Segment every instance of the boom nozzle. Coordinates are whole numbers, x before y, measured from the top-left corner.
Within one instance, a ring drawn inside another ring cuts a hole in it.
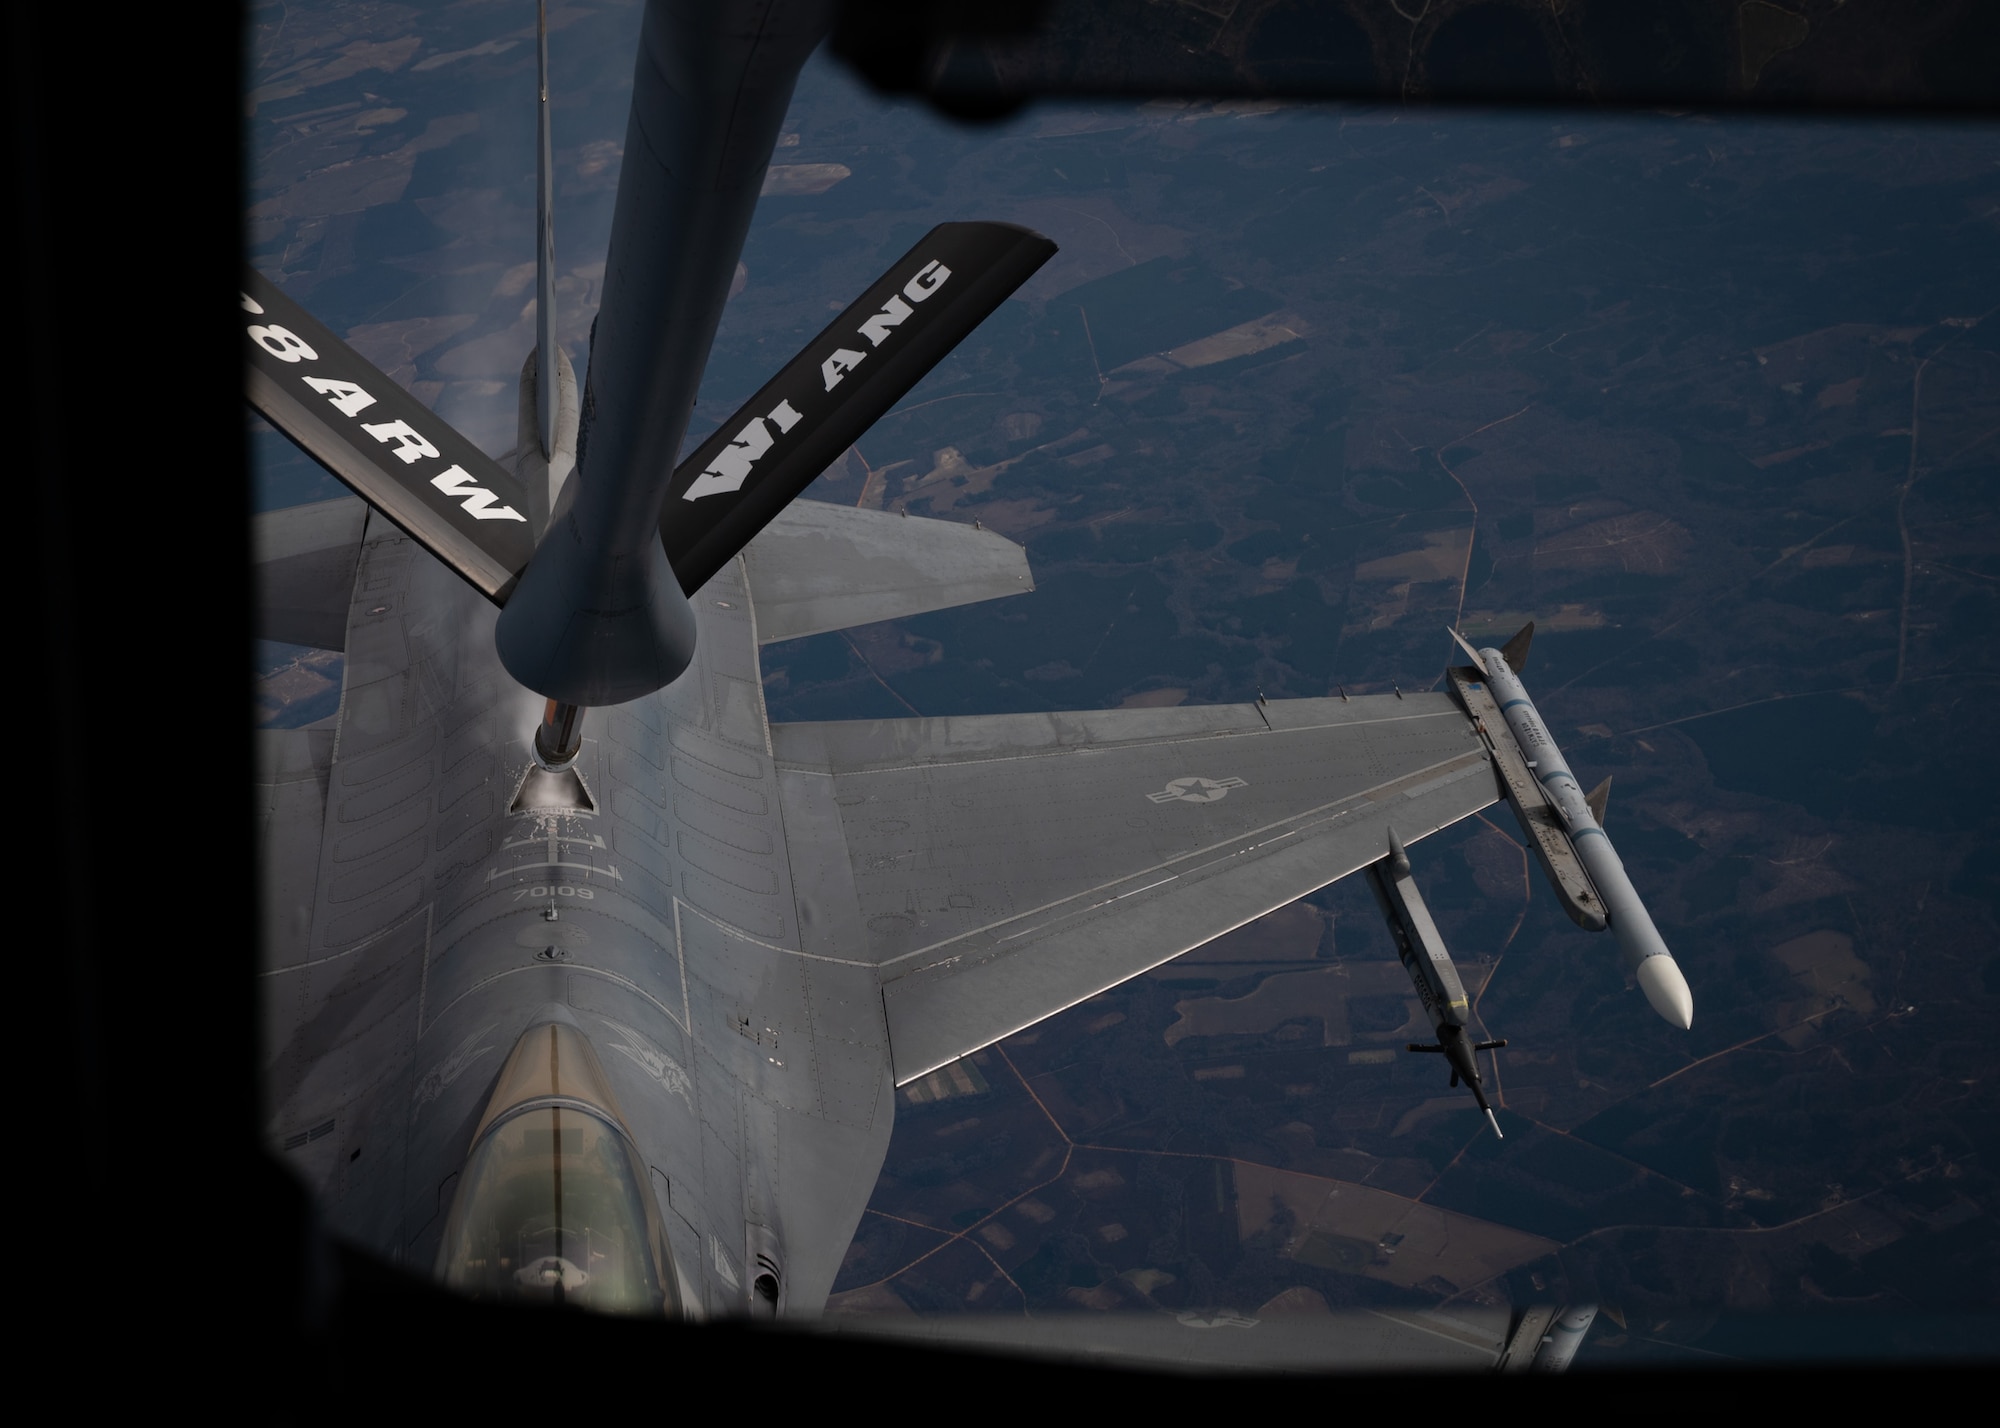
[[[562,703],[552,699],[547,702],[543,718],[537,728],[531,744],[535,763],[545,770],[554,771],[564,768],[573,762],[580,750],[584,708],[576,704]]]

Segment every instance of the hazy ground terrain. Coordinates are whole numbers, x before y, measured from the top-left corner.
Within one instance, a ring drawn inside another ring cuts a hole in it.
[[[872,97],[823,60],[802,81],[695,415],[697,440],[934,222],[985,217],[1035,226],[1061,253],[808,494],[988,525],[1028,546],[1035,594],[766,649],[766,690],[776,720],[1245,700],[1435,686],[1454,620],[1483,635],[1539,622],[1526,679],[1584,782],[1614,776],[1607,826],[1695,989],[1695,1030],[1673,1031],[1623,985],[1610,939],[1574,930],[1525,854],[1504,805],[1414,849],[1418,875],[1491,1034],[1504,1143],[1493,1141],[1435,1059],[1404,1055],[1416,1005],[1366,892],[1341,884],[903,1090],[889,1161],[834,1298],[840,1312],[1230,1307],[1242,1313],[1595,1296],[1619,1310],[1585,1352],[1639,1353],[1650,1340],[1718,1347],[1718,1313],[1895,1309],[1919,1336],[2000,1294],[1993,1016],[2000,1008],[2000,771],[1980,701],[2000,691],[2000,131],[1957,124],[1169,103],[1038,107],[996,128],[964,128]],[[513,445],[515,375],[532,339],[532,6],[275,6],[256,12],[246,129],[251,260],[491,451]],[[565,5],[552,14],[562,332],[580,366],[601,279],[637,8]],[[266,646],[263,719],[298,723],[336,707],[339,658]],[[338,494],[337,484],[263,432],[256,502],[267,508]]]

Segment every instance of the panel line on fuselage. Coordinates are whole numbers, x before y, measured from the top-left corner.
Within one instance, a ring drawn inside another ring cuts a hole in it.
[[[258,970],[254,976],[263,979],[323,966],[357,955],[399,932],[415,919],[422,916],[426,921],[425,945],[427,950],[433,929],[429,924],[434,903],[427,903],[359,941],[327,955]]]
[[[421,1024],[418,1034],[419,1040],[433,1027],[440,1023],[448,1013],[467,999],[508,978],[525,975],[545,975],[549,969],[545,966],[531,965],[509,968],[491,974],[469,985],[438,1009],[436,1015]],[[601,978],[630,991],[658,1009],[682,1032],[689,1032],[682,1015],[677,1017],[672,1009],[630,979],[604,968],[581,965],[565,965],[560,969],[572,978],[579,975]]]
[[[680,930],[680,911],[684,907],[737,939],[778,955],[833,965],[870,969],[876,968],[879,964],[864,960],[835,957],[780,945],[750,933],[722,918],[717,917],[696,905],[685,901],[676,895],[674,901],[676,935]]]
[[[582,864],[559,861],[518,862],[506,868],[495,867],[488,870],[485,881],[490,883],[510,874],[526,869],[543,868],[561,868],[593,875],[601,873],[616,881],[623,881],[623,877],[614,866],[609,865],[599,868],[589,864]]]

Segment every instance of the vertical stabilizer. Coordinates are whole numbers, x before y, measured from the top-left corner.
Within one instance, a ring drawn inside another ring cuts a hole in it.
[[[537,222],[537,371],[545,375],[556,371],[555,265],[553,247],[553,172],[546,9],[546,0],[538,0],[538,161]],[[545,461],[552,460],[557,446],[559,381],[543,380],[538,383],[537,409],[540,450]]]
[[[517,434],[512,466],[522,483],[527,518],[537,541],[546,530],[563,486],[575,468],[579,427],[577,379],[567,352],[560,344],[553,344],[555,382],[544,385],[540,375],[541,351],[531,351],[524,361],[518,385]],[[553,398],[553,427],[542,414],[545,400]]]

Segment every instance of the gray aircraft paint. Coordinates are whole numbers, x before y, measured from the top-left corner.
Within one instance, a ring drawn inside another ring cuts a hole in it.
[[[1033,590],[1033,581],[1022,549],[991,531],[933,521],[885,523],[879,513],[831,503],[795,502],[775,519],[780,538],[753,543],[744,551],[757,600],[759,640],[769,643],[909,616],[942,607],[948,593],[956,605]]]
[[[1030,588],[1020,551],[986,532],[865,512],[792,512],[688,595],[670,651],[686,669],[593,718],[572,773],[535,772],[526,744],[541,701],[509,676],[495,644],[512,560],[491,560],[478,511],[364,446],[356,483],[401,502],[407,529],[337,503],[259,524],[261,588],[284,594],[265,630],[346,650],[341,710],[322,726],[259,735],[267,1135],[312,1187],[337,1234],[420,1270],[429,1269],[498,1068],[527,1027],[561,1020],[590,1040],[652,1180],[685,1306],[703,1314],[747,1311],[760,1266],[780,1272],[776,1311],[810,1315],[822,1305],[887,1151],[895,1082],[913,1078],[1322,886],[1378,857],[1391,823],[1412,842],[1500,796],[1476,722],[1442,693],[1208,707],[770,727],[761,700],[758,609],[792,634],[932,609]],[[727,278],[769,146],[818,7],[687,7],[650,5],[627,164],[646,144],[688,144],[731,194],[632,288],[632,325],[592,361],[626,385],[585,396],[628,414],[596,429],[605,471],[677,446],[686,415],[643,404],[697,369]],[[578,548],[619,542],[649,483],[569,479],[552,518]],[[759,97],[723,128],[674,109],[713,76],[675,71],[667,101],[651,85],[707,45],[751,74]],[[539,464],[546,410],[531,357],[516,472],[492,474],[538,529],[553,462]],[[621,182],[618,232],[644,233],[682,198],[645,194]],[[292,403],[330,432],[330,462],[355,464],[325,407],[353,416],[319,388]],[[598,592],[650,578],[650,557],[584,581]],[[566,381],[555,402],[559,454],[579,407]],[[254,337],[281,383],[298,348]],[[455,530],[496,570],[475,590]]]
[[[1275,701],[1266,704],[791,725],[772,730],[789,816],[821,846],[845,847],[847,867],[822,866],[800,896],[833,909],[857,903],[860,922],[847,952],[879,968],[900,1084],[1142,972],[1356,870],[1379,855],[1390,819],[1413,840],[1484,808],[1498,796],[1488,762],[1463,714],[1443,694]]]
[[[492,651],[490,606],[379,520],[363,547],[347,639],[348,678],[332,748],[320,729],[262,735],[276,770],[266,856],[316,845],[316,871],[275,880],[264,983],[273,1141],[334,1121],[335,1131],[303,1146],[299,1166],[319,1187],[336,1230],[427,1271],[458,1169],[499,1063],[528,1024],[562,1007],[595,1043],[635,1138],[662,1183],[673,1259],[711,1312],[740,1305],[745,1245],[760,1228],[782,1238],[788,1300],[810,1307],[822,1302],[885,1153],[890,1121],[887,1041],[870,971],[847,962],[801,955],[782,817],[764,720],[750,604],[738,569],[703,589],[701,653],[682,681],[600,719],[577,764],[597,811],[507,811],[524,774],[535,700],[508,681]]]
[[[509,680],[492,649],[493,607],[395,528],[371,517],[354,580],[341,711],[327,726],[260,734],[266,910],[264,993],[268,1133],[317,1191],[337,1232],[426,1271],[493,1074],[524,1028],[560,1007],[593,1041],[662,1194],[674,1260],[707,1313],[743,1308],[746,1246],[761,1239],[781,1247],[786,1312],[811,1313],[822,1303],[887,1152],[894,1080],[908,1080],[1331,881],[1376,855],[1389,817],[1412,838],[1494,802],[1495,781],[1469,724],[1444,695],[1028,716],[769,726],[761,698],[755,592],[744,572],[819,534],[811,521],[778,524],[697,594],[698,655],[681,681],[600,715],[576,765],[595,810],[509,810],[531,766],[526,743],[538,700]],[[899,541],[991,534],[868,512]],[[1242,779],[1220,798],[1152,798],[1181,778]],[[783,604],[811,603],[795,584]]]
[[[349,602],[369,509],[358,497],[346,497],[264,514],[253,523],[253,567],[257,593],[255,630],[259,638],[331,650],[344,649]]]

